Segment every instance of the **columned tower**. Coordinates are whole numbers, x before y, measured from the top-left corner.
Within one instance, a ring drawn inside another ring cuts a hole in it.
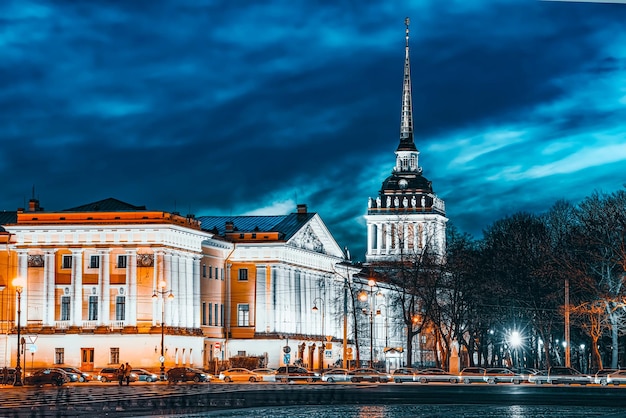
[[[367,245],[366,262],[392,261],[428,250],[443,255],[445,248],[445,233],[447,219],[445,215],[445,203],[433,191],[431,182],[423,176],[423,171],[419,164],[419,152],[414,143],[409,47],[409,18],[405,18],[406,32],[405,57],[400,132],[400,141],[395,153],[395,165],[390,176],[385,179],[376,198],[369,198],[366,218],[368,240]]]

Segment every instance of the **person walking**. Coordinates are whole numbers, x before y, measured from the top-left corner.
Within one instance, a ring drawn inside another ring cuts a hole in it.
[[[124,363],[122,363],[119,368],[117,373],[117,377],[119,382],[119,385],[122,386],[125,376],[126,369]]]
[[[132,367],[130,366],[128,362],[126,362],[125,365],[124,373],[126,382],[127,387],[128,386],[130,382],[131,374]]]

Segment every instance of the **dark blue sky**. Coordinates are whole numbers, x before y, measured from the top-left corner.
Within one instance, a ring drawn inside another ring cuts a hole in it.
[[[476,237],[495,220],[518,211],[543,212],[559,198],[577,202],[595,190],[610,192],[623,188],[626,159],[626,5],[525,0],[451,1],[205,1],[197,0],[143,1],[5,0],[0,3],[0,176],[2,183],[0,210],[16,210],[34,194],[46,210],[60,210],[111,197],[153,209],[207,215],[285,214],[295,211],[296,203],[306,203],[311,211],[318,212],[342,247],[349,246],[354,259],[364,259],[366,235],[364,218],[369,195],[374,197],[393,167],[399,132],[404,51],[404,17],[410,17],[415,139],[424,173],[446,205],[450,222]]]

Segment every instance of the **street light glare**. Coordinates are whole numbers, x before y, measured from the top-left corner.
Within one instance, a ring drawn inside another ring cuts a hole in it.
[[[509,341],[510,343],[513,347],[517,347],[521,345],[522,343],[522,338],[519,332],[517,331],[515,331],[511,333]]]

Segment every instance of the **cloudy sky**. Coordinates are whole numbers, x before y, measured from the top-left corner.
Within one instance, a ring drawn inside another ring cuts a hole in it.
[[[203,1],[199,0],[143,1],[5,0],[0,3],[0,180],[0,210],[17,210],[35,193],[45,210],[61,210],[111,197],[152,209],[207,215],[288,214],[301,202],[320,215],[342,247],[349,246],[354,259],[364,259],[366,234],[364,218],[368,197],[375,197],[393,166],[399,135],[406,16],[410,18],[415,139],[424,173],[446,205],[449,221],[477,238],[495,220],[518,211],[542,212],[560,198],[576,202],[595,191],[614,192],[626,184],[626,4],[517,0],[295,1]]]

